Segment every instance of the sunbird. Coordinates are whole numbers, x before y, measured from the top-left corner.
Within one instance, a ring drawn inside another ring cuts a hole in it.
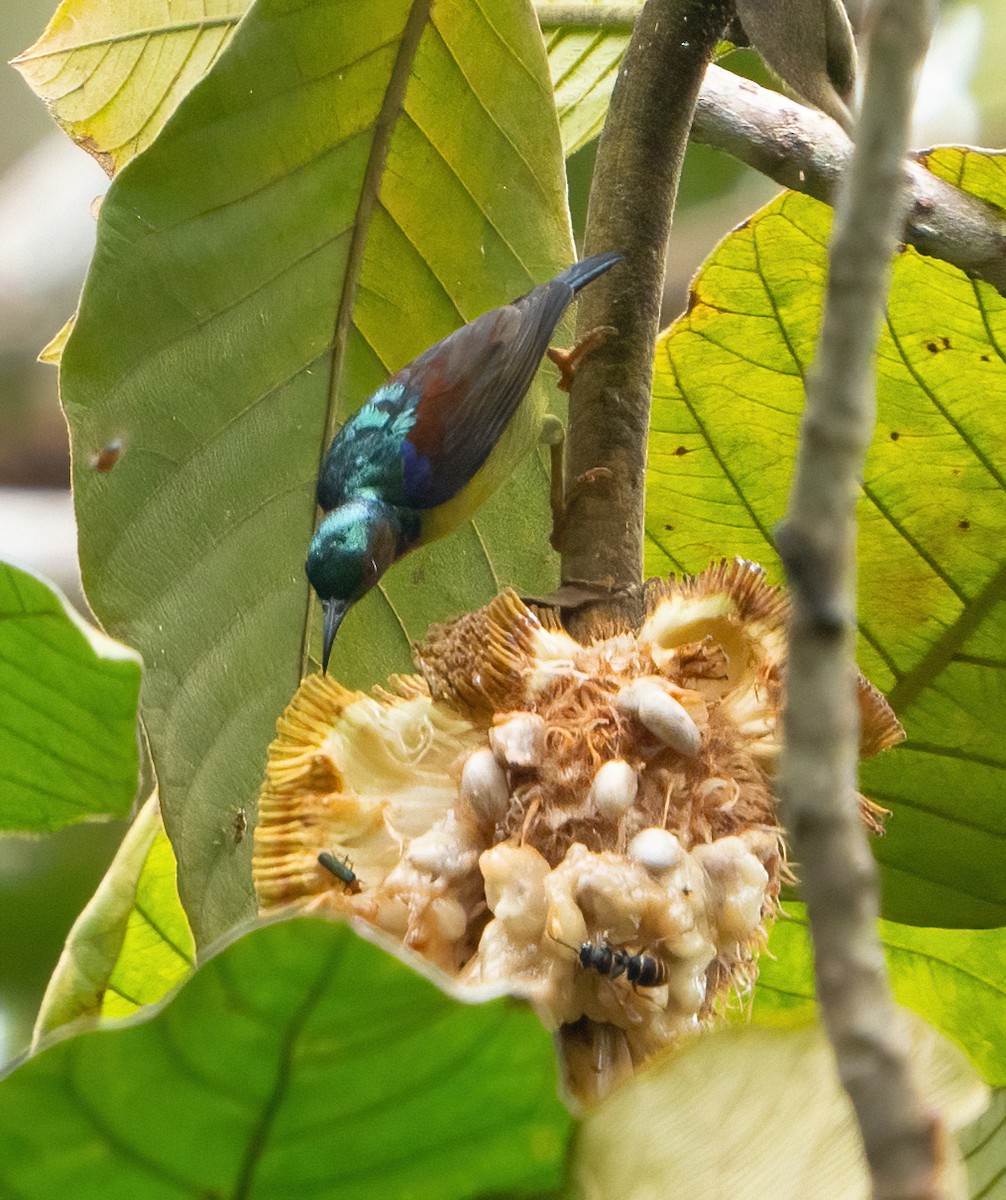
[[[522,405],[557,324],[578,291],[621,260],[621,254],[603,253],[587,258],[506,305],[488,311],[433,345],[390,377],[337,432],[325,456],[315,494],[324,515],[312,537],[305,571],[324,608],[323,667],[326,671],[335,636],[349,607],[371,589],[391,565],[415,547],[439,539],[469,517],[506,479],[538,435],[541,415]]]

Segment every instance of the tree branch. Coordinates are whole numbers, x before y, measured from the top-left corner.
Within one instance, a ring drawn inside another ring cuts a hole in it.
[[[829,117],[716,66],[709,67],[697,105],[691,136],[697,141],[722,150],[784,186],[832,205],[835,189],[851,157],[852,145],[844,131]],[[961,269],[971,278],[985,280],[1006,296],[1006,220],[997,209],[939,179],[917,162],[905,163],[909,193],[908,214],[901,238],[925,255],[941,259]]]
[[[626,260],[584,292],[578,311],[578,338],[601,326],[614,326],[618,334],[583,360],[575,375],[571,393],[566,466],[569,485],[562,545],[562,586],[604,598],[583,610],[566,614],[571,632],[589,628],[597,618],[614,617],[635,626],[642,618],[641,596],[645,469],[653,359],[673,209],[685,147],[702,77],[732,11],[732,0],[648,0],[637,20],[616,82],[599,146],[589,202],[584,252],[621,251]]]
[[[564,3],[559,0],[546,0],[536,5],[536,11],[541,29],[558,29],[573,28],[599,30],[611,33],[628,33],[632,28],[640,12],[640,4],[631,0],[625,3]]]
[[[835,186],[851,156],[851,141],[829,117],[713,64],[708,70],[700,92],[692,129],[693,139],[727,153],[782,185],[832,205]],[[901,239],[923,254],[948,262],[974,279],[985,280],[1006,297],[1006,219],[999,210],[937,178],[918,162],[906,161],[910,193],[908,216]],[[631,3],[563,3],[552,0],[535,5],[542,29],[592,29],[623,36],[631,28],[639,7]]]
[[[777,539],[794,598],[786,683],[785,746],[780,782],[791,848],[798,863],[813,936],[818,996],[843,1083],[854,1105],[872,1175],[874,1200],[921,1200],[941,1195],[941,1141],[938,1120],[923,1108],[909,1070],[907,1042],[890,991],[876,929],[878,910],[876,870],[859,817],[856,790],[858,727],[853,651],[855,575],[855,504],[875,417],[875,353],[889,273],[907,203],[903,165],[915,78],[927,44],[933,6],[913,0],[880,0],[874,5],[864,100],[854,150],[836,207],[823,327],[810,380],[796,471],[787,517]]]

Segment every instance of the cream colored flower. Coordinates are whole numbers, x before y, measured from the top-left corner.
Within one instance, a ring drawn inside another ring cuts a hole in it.
[[[571,1091],[586,1098],[604,1094],[620,1077],[711,1015],[718,997],[750,987],[786,868],[772,784],[779,747],[786,600],[751,563],[715,565],[697,578],[648,584],[646,620],[638,633],[614,631],[582,645],[564,632],[553,609],[529,607],[507,591],[483,609],[432,631],[416,655],[422,676],[396,678],[370,696],[346,690],[325,675],[306,678],[279,723],[260,803],[253,874],[263,910],[290,904],[356,915],[395,936],[462,982],[500,984],[528,998],[559,1037]],[[901,728],[881,695],[862,679],[863,751],[872,754],[901,740]]]

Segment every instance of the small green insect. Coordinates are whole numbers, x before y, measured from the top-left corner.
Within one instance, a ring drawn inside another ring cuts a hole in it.
[[[358,894],[361,890],[361,883],[352,868],[352,864],[348,858],[340,859],[331,853],[323,850],[317,856],[317,860],[321,866],[342,882],[345,886],[345,891],[350,894]]]

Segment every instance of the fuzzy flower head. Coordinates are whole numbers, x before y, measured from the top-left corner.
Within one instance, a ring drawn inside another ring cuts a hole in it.
[[[593,1098],[686,1031],[708,1020],[719,997],[750,987],[786,867],[772,784],[779,751],[786,600],[750,562],[715,565],[698,577],[648,584],[646,621],[638,632],[609,630],[582,645],[565,632],[554,609],[530,607],[506,591],[485,608],[432,631],[416,653],[421,676],[395,677],[370,695],[348,691],[325,675],[306,678],[279,723],[260,803],[253,873],[263,910],[291,904],[355,915],[388,932],[462,982],[499,984],[528,998],[559,1037],[569,1086],[576,1095]],[[863,753],[874,753],[901,740],[901,728],[880,694],[860,679]],[[864,801],[864,815],[874,824],[876,808]]]

